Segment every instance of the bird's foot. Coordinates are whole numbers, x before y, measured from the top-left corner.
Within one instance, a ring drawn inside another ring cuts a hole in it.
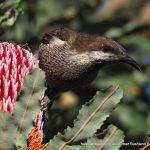
[[[48,97],[49,96],[44,96],[40,101],[41,106],[41,110],[43,113],[43,118],[44,124],[46,124],[48,120],[48,111],[49,105],[51,101]]]

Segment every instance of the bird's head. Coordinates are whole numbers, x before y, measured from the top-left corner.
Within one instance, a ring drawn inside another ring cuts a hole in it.
[[[91,56],[96,63],[109,64],[113,63],[122,62],[130,65],[138,70],[142,71],[141,70],[141,69],[137,62],[127,54],[126,50],[118,43],[115,41],[109,38],[105,37],[99,37],[97,38],[98,42],[98,47],[97,47],[91,51]]]
[[[46,32],[42,38],[42,39],[40,47],[41,50],[47,50],[52,51],[52,53],[56,51],[60,54],[61,52],[67,54],[65,53],[67,50],[68,58],[71,54],[76,55],[70,58],[72,58],[77,59],[73,61],[83,62],[83,60],[80,60],[80,58],[93,63],[105,65],[114,63],[119,62],[121,62],[129,64],[133,67],[139,70],[141,70],[139,65],[137,64],[135,60],[130,57],[122,46],[118,43],[111,39],[106,37],[96,36],[92,36],[80,33],[74,30],[66,28],[60,28],[52,30],[50,32]],[[75,53],[68,53],[71,51],[75,51]],[[78,60],[77,57],[75,57],[78,56]],[[82,57],[85,56],[84,58]]]

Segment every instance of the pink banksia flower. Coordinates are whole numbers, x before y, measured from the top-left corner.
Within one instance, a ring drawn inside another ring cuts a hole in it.
[[[0,43],[0,110],[12,112],[14,106],[14,102],[15,104],[19,92],[21,91],[22,85],[26,75],[33,70],[33,69],[38,67],[38,61],[34,56],[32,53],[18,45],[15,45],[11,43],[3,42],[4,43]]]
[[[43,111],[39,111],[41,112],[35,117],[34,121],[35,127],[38,129],[39,135],[43,136],[42,135],[43,131],[43,127],[44,121],[42,120],[43,116]]]

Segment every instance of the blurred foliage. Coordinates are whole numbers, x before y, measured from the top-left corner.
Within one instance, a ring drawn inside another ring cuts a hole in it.
[[[21,12],[21,8],[18,7],[18,5],[20,1],[21,0],[13,0],[15,1],[7,0],[3,0],[3,2],[0,2],[0,8],[1,12],[0,13],[0,23],[2,27],[6,28],[13,25],[15,22],[18,16]]]
[[[83,90],[77,91],[73,91],[78,95],[79,99],[77,103],[74,103],[76,107],[68,107],[64,109],[62,108],[62,104],[59,100],[55,102],[50,113],[50,117],[49,128],[51,132],[48,138],[52,138],[56,134],[58,130],[61,131],[69,124],[71,125],[82,104],[93,96],[98,88],[102,90],[113,84],[119,84],[124,91],[124,100],[117,108],[106,122],[106,124],[113,123],[123,131],[125,132],[125,142],[143,142],[150,132],[150,57],[150,0],[105,0],[60,0],[32,0],[20,1],[3,0],[0,4],[0,41],[10,41],[18,43],[28,43],[32,50],[36,53],[43,33],[57,27],[68,27],[90,34],[104,35],[113,38],[122,44],[130,54],[141,66],[143,72],[139,72],[123,64],[117,64],[101,69],[98,76],[88,89],[88,92]],[[130,149],[134,149],[131,145],[124,147]],[[46,135],[50,131],[46,130]],[[84,101],[80,101],[81,98]]]

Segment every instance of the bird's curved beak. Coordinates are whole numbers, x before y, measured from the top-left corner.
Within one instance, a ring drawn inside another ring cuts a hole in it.
[[[121,62],[126,63],[130,65],[136,69],[140,71],[142,71],[140,66],[134,59],[127,55],[126,57],[122,58],[121,57]]]

